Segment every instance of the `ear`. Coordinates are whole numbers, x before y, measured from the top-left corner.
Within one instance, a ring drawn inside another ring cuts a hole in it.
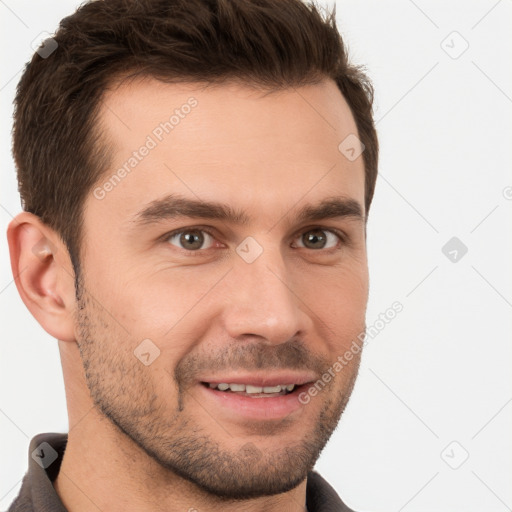
[[[74,280],[74,272],[67,248],[57,233],[40,221],[39,217],[27,212],[22,212],[13,219],[8,226],[7,235],[10,253],[12,271],[18,291],[24,303],[37,321],[51,336],[64,341],[75,341],[74,328],[75,295]]]

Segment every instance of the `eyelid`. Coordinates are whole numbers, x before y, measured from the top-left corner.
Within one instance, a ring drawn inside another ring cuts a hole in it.
[[[331,233],[338,237],[341,243],[346,244],[348,241],[348,236],[342,231],[336,228],[318,225],[314,225],[310,226],[306,226],[300,229],[297,233],[293,235],[293,241],[302,234],[316,229],[326,231]],[[205,232],[217,241],[215,233],[216,230],[208,226],[187,226],[166,233],[159,238],[159,241],[166,242],[172,237],[183,232],[196,230]],[[201,249],[193,251],[182,248],[175,247],[186,254],[199,255],[209,250],[210,249]],[[318,250],[310,249],[315,252],[327,252],[338,249],[340,247],[336,247],[324,250],[320,249]]]
[[[161,237],[159,237],[159,241],[166,242],[171,238],[181,233],[189,231],[201,231],[206,233],[210,236],[216,241],[217,241],[214,231],[211,227],[203,226],[189,226],[187,227],[183,227],[169,232],[165,234]],[[199,255],[209,250],[210,249],[201,249],[193,251],[173,246],[178,250],[182,251],[186,255]]]
[[[347,234],[337,228],[319,225],[313,225],[301,228],[299,232],[294,235],[294,239],[303,234],[309,231],[318,230],[329,232],[335,235],[339,240],[341,244],[348,244],[348,238]],[[332,251],[340,250],[339,244],[338,246],[326,249],[319,249],[317,250],[311,249],[311,251],[321,253],[321,252],[328,253]]]

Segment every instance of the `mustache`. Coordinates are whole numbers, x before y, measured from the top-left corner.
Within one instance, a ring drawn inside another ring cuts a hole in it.
[[[310,350],[300,339],[296,341],[289,341],[277,345],[258,342],[258,343],[235,342],[211,352],[192,353],[185,356],[179,361],[174,370],[174,378],[179,387],[185,387],[197,381],[199,374],[206,371],[221,372],[227,370],[280,370],[311,371],[320,376],[329,365],[329,361]]]

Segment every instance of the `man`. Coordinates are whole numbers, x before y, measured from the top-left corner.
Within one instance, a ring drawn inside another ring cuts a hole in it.
[[[59,341],[69,416],[69,434],[39,434],[29,448],[29,466],[20,493],[9,510],[126,511],[349,511],[332,487],[312,468],[337,425],[351,393],[359,366],[368,292],[365,226],[376,180],[378,145],[372,117],[371,86],[357,69],[350,65],[332,13],[325,19],[315,7],[298,1],[109,0],[87,3],[61,23],[59,30],[34,56],[17,87],[13,145],[24,211],[9,224],[8,235],[13,271],[22,300],[43,328]]]

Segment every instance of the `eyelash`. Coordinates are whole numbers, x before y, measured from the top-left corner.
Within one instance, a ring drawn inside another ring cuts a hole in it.
[[[189,231],[201,231],[206,233],[214,239],[216,240],[215,235],[211,229],[199,226],[198,227],[192,226],[194,227],[181,228],[177,230],[167,233],[161,237],[162,242],[171,244],[167,241],[173,237],[179,234]],[[339,230],[332,228],[328,228],[320,226],[312,226],[303,230],[298,236],[313,230],[319,230],[328,232],[337,236],[341,244],[347,244],[347,237],[345,233]],[[177,249],[181,250],[184,255],[197,256],[203,256],[205,251],[210,249],[200,249],[193,251],[174,246]],[[310,249],[311,251],[329,253],[334,252],[341,249],[341,247],[337,246],[327,249]],[[309,249],[306,247],[298,247],[301,249]]]

